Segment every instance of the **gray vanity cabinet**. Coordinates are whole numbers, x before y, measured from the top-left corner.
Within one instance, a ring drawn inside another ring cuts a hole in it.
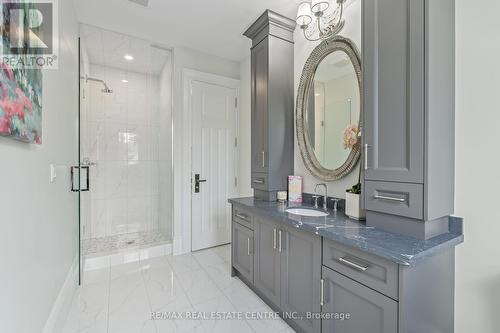
[[[423,183],[424,131],[424,29],[424,0],[381,0],[379,1],[364,1],[363,42],[364,111],[365,151],[366,163],[365,180],[382,181],[395,181],[411,183]]]
[[[253,282],[253,277],[254,263],[253,265],[254,256],[253,254],[254,248],[253,231],[250,229],[238,223],[234,222],[232,224],[232,252],[232,264],[240,273],[240,274],[250,282]]]
[[[454,38],[454,0],[380,0],[362,2],[363,93],[364,117],[363,129],[364,185],[364,204],[367,211],[367,223],[387,230],[421,238],[428,238],[440,233],[447,232],[446,228],[425,223],[442,219],[453,213],[454,207]],[[397,216],[400,221],[388,223],[390,216]]]
[[[276,192],[287,189],[287,176],[293,174],[294,100],[294,55],[293,32],[295,28],[295,21],[268,10],[267,10],[243,34],[252,40],[251,59],[251,144],[251,184],[254,191],[254,196],[260,199],[272,201],[276,200]]]
[[[295,228],[282,225],[281,248],[281,309],[286,312],[293,313],[297,313],[305,318],[293,321],[305,332],[315,332],[319,333],[321,330],[321,321],[317,318],[308,319],[305,313],[319,313],[321,310],[320,303],[321,239],[319,236],[303,232]]]
[[[278,306],[280,305],[280,253],[278,239],[280,232],[280,224],[255,214],[254,219],[254,234],[255,242],[254,265],[254,286],[273,303]]]
[[[261,183],[259,178],[258,173],[268,173],[269,160],[268,141],[268,116],[267,112],[268,94],[268,78],[267,80],[269,60],[268,59],[268,37],[251,49],[251,80],[252,112],[251,117],[252,135],[251,139],[252,155],[251,161],[252,165],[252,184],[254,188],[260,188],[265,189],[265,183]]]
[[[379,333],[398,333],[398,303],[391,299],[351,279],[328,268],[323,266],[322,271],[324,286],[324,304],[322,308],[323,315],[332,314],[349,315],[350,317],[343,320],[338,318],[322,320],[322,333],[358,333],[362,332]]]

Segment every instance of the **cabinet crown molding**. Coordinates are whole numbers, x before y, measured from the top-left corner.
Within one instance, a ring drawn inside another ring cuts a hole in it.
[[[260,35],[258,34],[266,35],[270,34],[288,41],[293,42],[293,33],[295,29],[296,25],[295,21],[282,15],[272,11],[268,9],[243,33],[243,35],[253,40]],[[262,33],[264,29],[266,33]]]

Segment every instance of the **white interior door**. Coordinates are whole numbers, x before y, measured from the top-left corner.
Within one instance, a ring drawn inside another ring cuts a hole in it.
[[[237,195],[236,166],[236,150],[237,120],[236,107],[237,89],[199,81],[192,81],[191,86],[192,138],[192,214],[192,251],[229,243],[231,236],[231,208],[226,199]],[[197,192],[195,181],[197,176],[205,182],[199,182],[199,192]]]

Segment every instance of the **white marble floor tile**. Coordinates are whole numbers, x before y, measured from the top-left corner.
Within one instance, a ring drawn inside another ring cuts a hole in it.
[[[134,326],[138,326],[150,319],[151,313],[151,308],[148,297],[145,284],[141,273],[137,272],[115,278],[111,281],[109,301],[109,312],[108,329],[109,333],[119,332]]]
[[[228,262],[230,262],[231,256],[231,249],[230,245],[225,245],[213,248],[212,249],[213,253],[214,252],[225,261]]]
[[[167,256],[144,260],[103,269],[85,272],[82,282],[75,295],[63,333],[199,333],[222,333],[226,332],[251,333],[282,333],[295,332],[281,319],[252,320],[246,316],[243,320],[233,319],[211,319],[205,320],[186,317],[186,313],[225,313],[248,312],[272,312],[269,307],[237,277],[230,278],[230,246],[224,246],[181,256]],[[151,319],[152,311],[164,313],[183,313],[185,317],[168,319]]]
[[[166,333],[189,332],[205,332],[205,331],[202,325],[202,321],[198,319],[193,319],[185,316],[181,318],[165,319],[167,318],[158,319],[154,320],[156,327],[158,333]],[[184,314],[189,313],[194,313],[196,310],[190,306],[186,308],[179,308],[174,311]],[[171,310],[165,309],[160,309],[159,312],[171,312]]]
[[[192,306],[181,286],[179,280],[170,267],[171,266],[162,266],[142,271],[152,310],[157,311],[161,309],[171,311],[175,311],[181,308],[186,308]]]
[[[193,256],[198,262],[202,267],[205,267],[214,265],[223,264],[224,260],[212,249],[207,249],[205,250],[198,251],[192,253]]]
[[[113,331],[109,331],[111,332],[116,333],[157,333],[157,331],[155,325],[151,320],[147,320],[147,321],[141,323],[135,324],[125,328]]]
[[[188,298],[193,305],[216,297],[222,295],[222,292],[210,278],[208,274],[202,269],[200,269],[176,275],[179,279],[180,283]]]
[[[212,318],[210,314],[215,313],[220,316],[226,316],[226,314],[233,314],[237,312],[234,306],[228,300],[225,295],[221,294],[221,295],[213,299],[208,300],[195,305],[194,308],[198,312],[206,314],[210,319],[206,320],[202,320],[202,324],[206,331],[215,333],[224,332],[253,332],[249,325],[245,321],[244,319],[218,318]],[[235,318],[234,315],[231,318]]]
[[[136,274],[141,272],[142,268],[140,261],[135,261],[129,263],[113,266],[110,269],[110,279],[112,280],[121,277],[125,275]]]
[[[269,307],[251,290],[247,286],[242,283],[242,285],[233,289],[228,289],[224,291],[225,294],[229,300],[235,307],[239,311],[250,311],[261,310]]]
[[[110,271],[109,267],[106,267],[106,268],[94,270],[87,271],[83,273],[82,280],[82,286],[86,286],[92,284],[109,284],[110,275]]]
[[[226,262],[221,264],[205,267],[204,269],[210,277],[215,283],[222,291],[229,290],[237,288],[243,284],[238,277],[231,277],[230,270],[230,264]]]
[[[167,256],[167,258],[172,268],[176,274],[180,274],[192,271],[201,269],[201,267],[197,260],[196,261],[192,254],[183,254],[185,255],[171,256]]]

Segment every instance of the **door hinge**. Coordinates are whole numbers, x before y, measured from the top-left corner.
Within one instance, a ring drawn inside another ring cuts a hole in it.
[[[239,107],[238,106],[238,100],[239,99],[235,98],[235,108]]]
[[[238,185],[238,181],[236,176],[235,178],[235,187],[239,186]]]
[[[239,139],[235,138],[235,143],[234,144],[236,148],[238,145],[238,140]]]

